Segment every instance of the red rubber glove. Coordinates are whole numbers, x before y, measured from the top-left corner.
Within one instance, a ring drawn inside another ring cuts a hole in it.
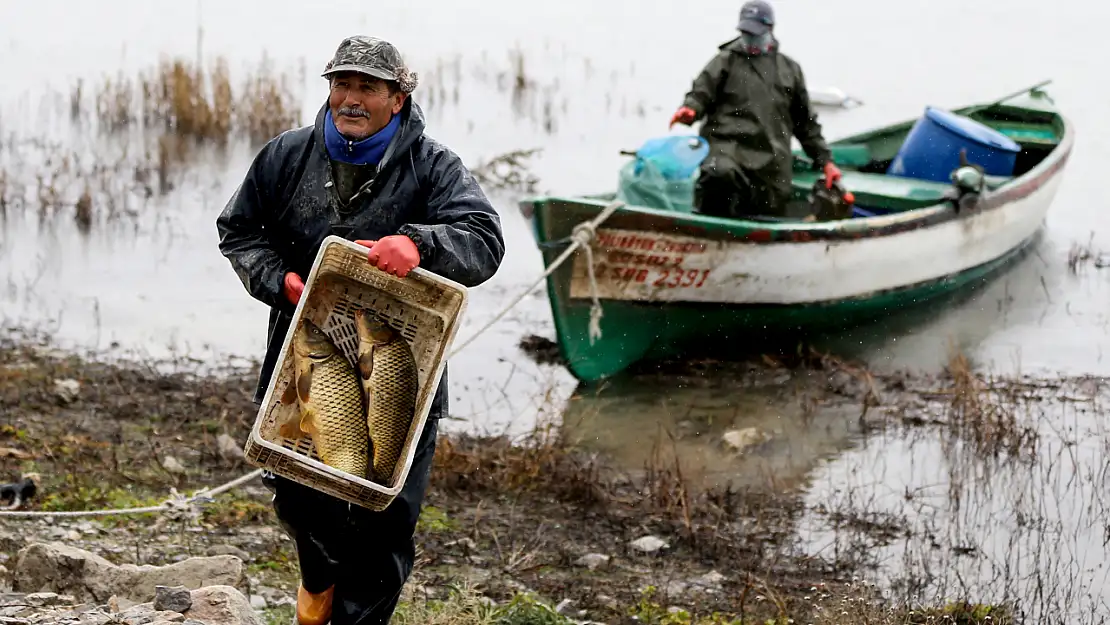
[[[680,123],[689,126],[696,120],[696,112],[692,109],[683,105],[675,112],[670,121],[670,128],[676,123]]]
[[[295,306],[297,305],[305,286],[303,281],[298,274],[291,272],[287,272],[284,277],[283,291],[286,298]]]
[[[370,248],[368,256],[368,262],[382,270],[402,278],[406,277],[409,272],[420,264],[420,255],[415,243],[405,235],[390,235],[376,241],[372,240],[356,240],[355,243]]]
[[[829,190],[834,183],[840,180],[842,176],[841,172],[834,163],[828,162],[824,167],[824,172],[826,179],[826,186]]]

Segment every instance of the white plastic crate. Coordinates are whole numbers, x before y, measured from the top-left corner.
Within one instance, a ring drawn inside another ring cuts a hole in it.
[[[247,460],[253,465],[360,506],[375,510],[385,509],[404,485],[453,341],[468,300],[465,286],[417,267],[402,280],[367,263],[367,248],[334,235],[325,238],[309,275],[251,433],[244,450]],[[279,400],[292,379],[292,338],[302,318],[307,317],[328,334],[353,365],[357,358],[358,341],[353,316],[357,308],[370,309],[401,333],[410,346],[417,362],[419,382],[415,416],[389,484],[380,484],[331,467],[320,460],[308,435],[294,440],[279,436],[278,423],[297,405],[283,406]]]

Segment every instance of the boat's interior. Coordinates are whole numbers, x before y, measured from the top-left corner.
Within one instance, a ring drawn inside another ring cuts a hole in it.
[[[935,205],[956,196],[957,189],[953,184],[886,174],[908,136],[916,120],[900,124],[830,142],[833,158],[842,172],[842,185],[855,196],[852,218],[857,218],[896,213]],[[1064,124],[1048,96],[1036,90],[1010,99],[1006,103],[969,107],[951,111],[986,125],[1015,141],[1021,147],[1011,176],[985,176],[985,186],[989,189],[996,189],[1025,174],[1045,159],[1062,141],[1065,131]],[[812,213],[808,200],[815,183],[822,174],[814,170],[808,157],[799,149],[794,151],[793,199],[787,209],[787,221],[799,221]],[[606,202],[614,199],[617,193],[589,196]],[[783,221],[782,217],[757,220]],[[654,206],[654,208],[677,210],[668,206]],[[689,206],[678,210],[689,211]]]
[[[830,143],[833,157],[843,174],[842,185],[856,196],[854,218],[903,211],[933,205],[952,195],[953,184],[885,174],[913,126],[911,122],[878,131]],[[1059,117],[1048,107],[1038,108],[1039,98],[1025,98],[1020,106],[994,106],[959,110],[955,111],[1002,133],[1022,147],[1017,156],[1013,176],[986,176],[986,188],[997,188],[1024,174],[1041,162],[1058,146],[1063,137],[1064,127]],[[806,198],[821,173],[812,169],[808,158],[800,150],[795,152],[795,169],[793,181],[795,203],[805,204]],[[805,206],[789,212],[806,214]]]

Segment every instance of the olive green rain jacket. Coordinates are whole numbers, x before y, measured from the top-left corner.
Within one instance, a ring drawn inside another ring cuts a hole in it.
[[[699,134],[710,142],[710,154],[705,163],[713,163],[719,176],[722,167],[737,166],[745,170],[773,173],[781,188],[789,189],[792,168],[791,135],[796,136],[807,154],[819,169],[831,160],[830,150],[821,133],[821,126],[811,108],[802,70],[795,61],[777,50],[758,55],[749,55],[738,38],[721,45],[719,51],[694,81],[690,92],[686,94],[684,105],[695,111],[698,120],[705,119]]]

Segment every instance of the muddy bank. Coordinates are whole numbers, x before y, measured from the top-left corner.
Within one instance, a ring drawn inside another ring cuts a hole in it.
[[[573,617],[604,622],[659,622],[671,607],[703,618],[715,613],[757,618],[819,618],[846,600],[888,616],[896,603],[857,581],[875,571],[874,547],[910,537],[910,529],[895,519],[861,514],[853,508],[806,504],[800,483],[711,483],[690,478],[674,449],[683,434],[660,430],[642,467],[620,468],[603,455],[570,445],[559,427],[539,428],[523,441],[455,435],[441,437],[432,482],[419,528],[417,569],[409,591],[416,600],[449,598],[451,585],[463,580],[471,591],[507,605],[528,591]],[[253,370],[232,370],[218,377],[157,373],[153,367],[124,367],[42,352],[41,346],[8,337],[0,345],[0,476],[10,482],[29,472],[41,476],[40,489],[25,509],[57,511],[158,504],[172,487],[186,493],[248,472],[238,452],[251,427]],[[172,520],[154,515],[87,519],[5,520],[0,533],[0,563],[11,569],[14,553],[33,541],[58,541],[92,551],[115,563],[166,564],[201,555],[233,553],[247,562],[248,577],[269,610],[288,609],[297,580],[295,552],[271,515],[268,492],[256,481],[201,507],[195,518]],[[918,427],[930,421],[919,414],[928,401],[914,385],[928,382],[900,376],[878,378],[842,362],[815,356],[792,362],[755,362],[731,380],[737,390],[783,377],[807,379],[812,411],[857,409],[859,428]],[[798,521],[803,514],[816,515],[832,526],[850,526],[866,538],[825,553],[807,553],[797,541]],[[733,454],[749,452],[757,442],[732,436]],[[958,374],[953,385],[928,388],[961,396]],[[977,384],[967,372],[964,386]],[[702,377],[687,371],[691,384]]]

